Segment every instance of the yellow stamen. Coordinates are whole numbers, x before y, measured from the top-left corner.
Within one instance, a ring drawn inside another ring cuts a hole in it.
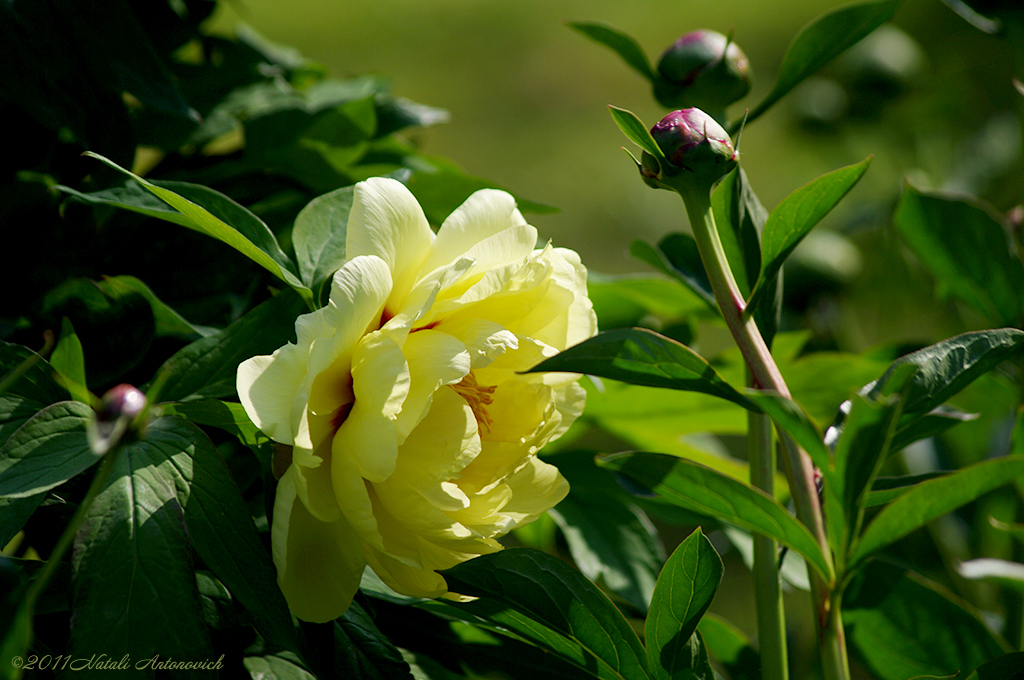
[[[493,421],[485,407],[493,403],[493,396],[496,386],[483,386],[478,383],[471,370],[458,384],[449,385],[454,391],[467,401],[482,431],[489,431]]]

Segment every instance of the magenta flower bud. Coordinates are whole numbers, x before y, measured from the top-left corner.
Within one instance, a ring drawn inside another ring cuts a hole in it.
[[[665,155],[667,163],[660,164],[653,158],[643,157],[640,166],[641,175],[649,185],[675,190],[697,188],[708,191],[738,164],[738,156],[727,133],[715,119],[699,109],[691,108],[669,113],[651,129],[651,136]]]
[[[655,86],[655,96],[662,105],[671,108],[690,106],[714,112],[724,111],[725,107],[745,96],[750,91],[752,74],[747,57],[739,47],[724,35],[710,30],[698,30],[684,35],[664,52],[658,64],[659,81]]]
[[[120,384],[107,391],[102,398],[101,407],[98,412],[99,420],[109,422],[123,417],[127,420],[132,420],[145,409],[147,401],[145,394],[130,384]]]

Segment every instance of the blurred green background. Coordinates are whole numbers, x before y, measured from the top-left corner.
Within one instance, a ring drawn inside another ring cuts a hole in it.
[[[621,147],[629,143],[612,123],[607,104],[631,109],[650,125],[667,113],[653,101],[648,83],[610,52],[570,29],[565,21],[600,21],[633,35],[653,63],[680,34],[702,27],[729,33],[748,55],[754,72],[754,91],[729,111],[736,118],[767,94],[786,48],[799,29],[821,13],[844,3],[827,0],[636,1],[360,0],[350,2],[247,0],[223,4],[212,22],[216,30],[229,31],[242,21],[272,41],[295,48],[339,77],[371,72],[389,77],[397,95],[450,111],[450,122],[414,133],[423,151],[455,160],[466,170],[520,196],[558,208],[558,213],[527,216],[545,238],[579,251],[591,271],[614,273],[646,270],[626,252],[633,239],[655,240],[686,225],[682,206],[674,195],[644,187]],[[945,336],[977,323],[933,308],[931,282],[897,246],[887,223],[905,177],[921,188],[951,188],[988,198],[1004,212],[1020,200],[1020,96],[1013,90],[1007,38],[984,34],[938,0],[906,0],[897,13],[895,37],[861,45],[744,130],[740,143],[742,162],[762,202],[770,210],[791,191],[825,172],[875,155],[867,176],[798,252],[787,303],[809,314],[798,323],[852,351],[879,343]],[[845,285],[842,296],[821,301],[819,292],[837,283]],[[863,82],[880,69],[894,71],[878,81]]]

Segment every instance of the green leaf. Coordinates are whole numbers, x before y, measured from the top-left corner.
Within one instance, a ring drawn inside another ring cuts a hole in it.
[[[869,157],[865,161],[827,173],[790,194],[770,214],[764,228],[762,239],[761,271],[750,297],[749,306],[756,307],[760,302],[760,298],[774,280],[785,261],[801,241],[840,200],[846,195],[865,173],[873,157]]]
[[[663,161],[665,157],[664,153],[656,143],[647,127],[634,113],[625,109],[609,106],[612,117],[616,124],[625,135],[642,149],[650,154],[660,161]]]
[[[271,353],[294,338],[294,321],[305,309],[301,298],[285,290],[247,313],[222,331],[191,343],[170,357],[160,369],[160,374],[167,378],[160,391],[159,399],[169,401],[181,401],[186,399],[234,396],[236,391],[235,384],[238,365],[252,356]]]
[[[745,390],[744,395],[771,417],[775,423],[809,454],[815,465],[826,475],[830,474],[832,466],[832,457],[824,443],[823,435],[809,415],[795,402],[776,393],[756,390]]]
[[[253,655],[244,656],[242,663],[252,678],[257,678],[261,680],[316,680],[316,676],[311,673],[302,666],[301,662],[293,652],[278,652],[261,656]]]
[[[708,308],[707,304],[673,279],[643,274],[632,274],[611,276],[589,273],[588,278],[588,291],[602,330],[638,325],[646,317],[652,315],[671,320],[686,318],[705,312]]]
[[[604,45],[619,55],[625,63],[646,78],[653,84],[657,77],[641,47],[632,37],[609,25],[595,22],[567,22],[568,26],[596,42]]]
[[[314,199],[300,212],[295,221],[292,236],[298,262],[300,276],[309,288],[315,291],[345,263],[346,229],[354,194],[354,187],[345,187]]]
[[[874,481],[870,491],[865,495],[864,507],[869,508],[887,504],[905,492],[910,488],[921,482],[943,476],[942,472],[929,472],[919,474],[894,477],[877,477]]]
[[[31,496],[16,498],[6,497],[0,498],[0,546],[5,546],[21,531],[25,524],[45,498],[45,492]]]
[[[1024,652],[1010,652],[986,662],[980,666],[965,679],[967,680],[1021,680],[1024,667]]]
[[[102,648],[110,658],[119,659],[126,655],[133,660],[151,659],[156,653],[166,659],[201,661],[212,658],[212,647],[203,621],[182,507],[176,497],[173,481],[160,470],[161,456],[149,456],[145,442],[127,446],[116,454],[106,485],[89,507],[75,541],[72,565],[74,586],[70,651],[74,656],[87,658]],[[154,677],[152,668],[145,676]]]
[[[56,345],[50,358],[50,364],[63,378],[66,387],[74,399],[88,405],[91,403],[91,396],[87,388],[84,354],[81,343],[69,319],[65,316],[62,321],[61,336]]]
[[[31,496],[59,485],[98,462],[101,456],[93,451],[88,441],[86,425],[94,415],[90,407],[78,401],[66,401],[53,404],[40,411],[12,435],[0,450],[0,496],[22,497]]]
[[[143,439],[129,447],[129,455],[158,472],[165,483],[172,485],[175,493],[175,502],[181,506],[190,541],[196,552],[252,616],[256,627],[268,642],[286,649],[297,650],[298,646],[288,607],[277,585],[274,567],[261,540],[247,506],[227,467],[206,435],[196,426],[181,418],[164,416],[148,426]]]
[[[709,653],[727,672],[730,680],[761,680],[761,664],[759,655],[749,637],[738,628],[726,620],[711,613],[706,613],[697,626]]]
[[[1010,248],[1010,237],[1006,229],[991,213],[991,209],[975,201],[944,194],[921,191],[907,184],[896,211],[894,220],[897,230],[913,252],[936,278],[940,291],[959,298],[981,313],[995,326],[1018,326],[1024,316],[1024,264]]]
[[[357,603],[353,603],[345,613],[334,622],[335,643],[334,645],[336,660],[333,667],[337,678],[358,678],[368,680],[414,680],[409,666],[393,643],[378,629],[370,615]]]
[[[608,330],[538,364],[527,372],[556,371],[584,373],[622,381],[630,384],[700,392],[723,398],[750,410],[759,410],[750,401],[722,379],[706,360],[684,345],[652,331],[640,328]]]
[[[642,680],[649,677],[644,648],[626,620],[605,595],[579,573],[557,558],[542,552],[528,549],[507,549],[500,552],[475,558],[442,572],[451,591],[481,599],[458,606],[494,623],[526,640],[547,648],[581,667],[594,677],[624,680]]]
[[[179,416],[195,424],[215,427],[236,436],[243,445],[250,446],[257,446],[270,441],[252,422],[241,404],[236,402],[226,402],[214,399],[204,399],[179,403],[160,404],[160,409],[165,416]]]
[[[849,643],[879,680],[901,680],[923,676],[949,677],[978,665],[1009,650],[986,627],[978,614],[933,583],[912,572],[875,560],[866,565],[851,583],[844,596],[843,617]]]
[[[155,337],[173,337],[191,340],[212,334],[216,329],[194,325],[183,318],[180,314],[158,298],[148,286],[138,278],[127,275],[121,275],[110,277],[105,277],[97,285],[105,294],[112,298],[118,298],[134,293],[142,296],[149,304],[152,310],[155,326]]]
[[[212,237],[232,247],[295,289],[308,303],[312,304],[312,293],[297,277],[293,264],[283,252],[272,233],[257,217],[225,196],[205,187],[183,183],[168,183],[174,190],[146,181],[98,154],[86,152],[90,156],[130,177],[171,207],[172,211],[154,209],[152,205],[140,205],[106,199],[99,201],[170,221]],[[73,192],[68,192],[87,201],[89,196]]]
[[[850,565],[857,563],[876,551],[892,543],[927,523],[975,499],[988,492],[1024,475],[1024,456],[1006,456],[977,463],[947,475],[917,484],[882,509],[867,527],[858,542],[854,542]]]
[[[759,532],[802,554],[826,581],[831,581],[831,567],[809,530],[774,499],[760,490],[701,465],[682,459],[655,453],[622,453],[598,457],[598,463],[618,472],[642,486],[687,510],[714,517],[747,529]]]
[[[53,371],[47,362],[39,354],[19,344],[0,342],[0,373],[3,373],[3,378],[0,382],[0,395],[16,395],[44,405],[69,398],[68,391],[53,379]]]
[[[747,123],[755,120],[798,84],[892,18],[899,4],[899,0],[884,0],[880,2],[865,2],[839,8],[819,17],[803,28],[790,44],[783,58],[776,81],[768,95],[746,118]]]
[[[631,255],[646,262],[660,271],[678,280],[685,285],[707,304],[709,308],[718,314],[718,309],[710,283],[700,258],[695,241],[692,236],[682,233],[675,233],[667,236],[655,247],[642,240],[634,240],[629,247]]]
[[[562,531],[577,567],[588,578],[622,597],[641,611],[647,611],[659,572],[665,559],[664,548],[650,519],[615,482],[613,473],[595,467],[592,451],[560,452],[551,460],[570,484],[569,495],[548,512]]]
[[[1005,361],[1024,350],[1024,331],[1007,328],[966,333],[953,337],[907,355],[893,362],[881,378],[865,387],[863,391],[872,398],[886,390],[887,383],[904,365],[911,364],[919,368],[912,379],[904,408],[904,418],[926,413],[939,406],[969,385],[973,381]]]
[[[692,661],[686,650],[700,620],[710,605],[723,577],[724,569],[721,558],[699,527],[678,546],[664,566],[655,588],[650,610],[645,622],[645,641],[649,664],[656,677],[668,679],[682,676],[681,670],[692,668]]]

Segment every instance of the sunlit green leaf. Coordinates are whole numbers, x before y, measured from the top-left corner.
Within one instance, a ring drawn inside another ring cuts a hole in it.
[[[698,527],[693,533],[678,546],[664,566],[658,580],[648,615],[645,622],[645,642],[649,664],[655,677],[668,679],[680,677],[680,670],[693,668],[686,650],[701,618],[709,607],[722,580],[724,569],[721,558]]]
[[[241,404],[236,402],[226,402],[214,399],[203,399],[178,403],[167,403],[159,405],[162,413],[168,416],[180,416],[195,424],[215,427],[236,436],[243,445],[256,446],[270,441],[252,422]]]
[[[354,194],[352,187],[345,187],[314,199],[300,212],[295,221],[292,237],[297,257],[300,275],[305,283],[314,291],[345,262],[346,228]]]
[[[833,171],[820,177],[789,195],[772,211],[765,224],[762,239],[761,271],[750,297],[750,305],[756,307],[771,281],[776,277],[784,262],[802,240],[841,199],[847,194],[863,175],[871,161],[869,157],[862,162]]]
[[[593,22],[567,22],[568,26],[595,41],[606,46],[620,56],[625,63],[653,83],[657,77],[653,71],[649,62],[641,47],[633,38],[617,29],[606,24]]]
[[[752,410],[758,410],[750,401],[722,379],[706,360],[684,345],[652,331],[640,328],[608,330],[532,367],[529,372],[550,371],[579,372],[622,381],[631,384],[700,392],[720,397]]]
[[[624,680],[643,680],[649,677],[645,651],[638,638],[622,615],[602,593],[579,573],[557,558],[542,552],[525,549],[509,549],[465,562],[441,573],[452,591],[480,598],[459,607],[485,619],[490,620],[524,639],[545,647],[569,660],[594,677]]]
[[[919,676],[949,677],[978,665],[1009,650],[986,627],[978,614],[931,582],[916,574],[876,560],[869,563],[857,576],[845,593],[843,615],[849,644],[866,663],[875,676],[881,680],[903,680]]]
[[[859,541],[854,544],[850,560],[853,564],[929,522],[979,497],[983,494],[1024,475],[1024,456],[1006,456],[975,464],[941,477],[922,482],[912,487],[889,504],[869,523]]]
[[[899,0],[885,0],[859,3],[839,8],[819,17],[803,28],[790,44],[784,56],[775,82],[770,92],[746,118],[748,123],[757,118],[797,85],[880,26],[891,19],[899,4]]]
[[[64,482],[98,462],[100,457],[90,446],[85,425],[94,415],[89,406],[77,401],[66,401],[53,404],[40,411],[11,436],[0,450],[0,496],[26,497],[48,490]]]
[[[831,577],[831,567],[808,529],[774,499],[758,489],[689,461],[655,453],[623,453],[598,457],[599,464],[617,471],[638,484],[648,493],[653,492],[686,509],[716,518],[766,535],[803,555],[826,581]]]
[[[631,111],[613,106],[608,107],[616,124],[627,137],[642,149],[661,161],[665,158],[664,153],[654,140],[645,124]]]
[[[87,388],[85,361],[82,345],[69,319],[65,317],[62,321],[61,336],[56,345],[50,358],[50,365],[62,376],[65,386],[71,394],[74,399],[87,405],[91,403],[90,394]]]
[[[995,326],[1018,326],[1024,316],[1024,264],[1009,247],[1009,236],[1005,227],[981,204],[961,197],[921,191],[907,184],[895,214],[894,222],[900,234],[915,254],[936,278],[941,293],[959,298],[980,312]]]

